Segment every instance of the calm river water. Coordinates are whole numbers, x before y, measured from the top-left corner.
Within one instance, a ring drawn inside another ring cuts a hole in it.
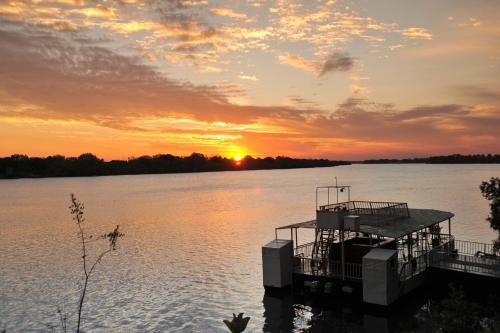
[[[291,298],[279,299],[264,297],[261,279],[261,246],[274,238],[274,227],[313,218],[315,213],[315,186],[333,184],[336,175],[340,183],[353,185],[352,199],[382,201],[406,201],[410,207],[447,210],[455,213],[452,230],[457,238],[489,242],[495,237],[485,220],[488,213],[488,202],[482,198],[478,187],[481,181],[500,175],[500,165],[354,165],[330,168],[104,177],[0,180],[0,327],[16,332],[44,331],[48,323],[57,324],[56,308],[60,307],[70,315],[70,325],[74,324],[76,304],[81,273],[79,244],[68,208],[70,192],[86,204],[86,232],[97,235],[112,230],[118,223],[126,235],[120,242],[118,251],[103,260],[91,284],[84,310],[84,331],[89,332],[226,332],[221,319],[230,319],[233,312],[243,312],[251,318],[247,332],[306,332],[326,331],[363,332],[370,323],[383,319],[364,314],[347,306],[325,310]],[[107,244],[95,242],[90,245],[95,249]]]

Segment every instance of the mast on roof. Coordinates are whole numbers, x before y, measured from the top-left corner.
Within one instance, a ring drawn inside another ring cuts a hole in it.
[[[335,185],[322,186],[316,187],[316,208],[318,211],[322,207],[327,207],[336,203],[338,205],[340,200],[339,200],[341,193],[347,192],[347,202],[350,202],[350,185],[339,185],[337,176],[335,176]],[[326,190],[327,198],[326,203],[320,204],[319,195],[322,191],[324,193]],[[335,193],[335,200],[331,200],[331,192]]]

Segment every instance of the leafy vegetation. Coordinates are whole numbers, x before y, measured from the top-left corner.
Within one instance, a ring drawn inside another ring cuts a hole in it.
[[[202,154],[194,153],[186,157],[181,157],[168,154],[164,155],[146,156],[124,160],[117,160],[105,161],[89,153],[74,157],[65,157],[60,155],[50,156],[46,158],[30,157],[23,155],[13,155],[9,157],[0,158],[0,178],[54,177],[92,176],[111,175],[176,173],[191,172],[248,170],[267,169],[279,169],[324,167],[348,164],[348,162],[334,161],[323,159],[297,159],[285,157],[277,157],[255,158],[247,156],[238,161],[220,156],[208,157]]]
[[[387,164],[410,163],[417,163],[440,164],[468,164],[491,163],[500,163],[500,155],[496,154],[484,154],[468,155],[452,154],[454,155],[440,156],[436,156],[420,158],[392,159],[378,159],[366,160],[362,163],[369,164]]]
[[[496,177],[492,177],[489,181],[485,181],[481,183],[480,188],[482,194],[486,199],[490,201],[490,214],[487,218],[487,222],[488,220],[492,229],[498,232],[498,236],[494,243],[495,251],[500,252],[500,178]]]
[[[500,312],[498,306],[498,294],[493,294],[486,300],[482,302],[472,301],[462,288],[450,285],[450,289],[447,297],[435,303],[431,302],[418,314],[419,327],[410,331],[410,332],[449,333],[467,333],[472,332],[485,333],[500,332]]]
[[[233,317],[232,321],[224,320],[223,321],[231,332],[234,333],[240,333],[244,331],[245,330],[250,319],[250,317],[243,317],[244,313],[239,313],[237,317],[233,312]]]

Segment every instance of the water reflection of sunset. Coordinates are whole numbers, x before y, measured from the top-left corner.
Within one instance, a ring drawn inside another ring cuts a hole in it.
[[[266,320],[272,322],[274,312],[264,309],[261,265],[263,241],[274,237],[274,227],[314,218],[315,184],[338,176],[344,183],[356,183],[355,197],[361,199],[377,197],[387,200],[403,197],[416,206],[425,206],[439,198],[438,206],[455,211],[460,220],[454,231],[458,237],[470,237],[482,243],[493,239],[493,232],[487,223],[479,223],[478,217],[487,216],[488,205],[478,194],[477,183],[493,174],[498,174],[498,164],[453,166],[431,165],[394,165],[390,166],[356,165],[334,168],[128,176],[83,178],[27,179],[20,181],[2,181],[0,195],[0,229],[3,238],[0,244],[0,294],[7,303],[2,305],[2,321],[16,327],[20,332],[37,330],[53,314],[51,309],[62,300],[71,309],[77,299],[75,272],[79,271],[79,250],[67,204],[69,191],[75,191],[85,204],[88,232],[97,235],[118,223],[126,234],[115,257],[104,261],[99,270],[87,307],[94,310],[85,319],[87,327],[107,332],[118,331],[134,332],[167,331],[179,327],[181,332],[219,332],[223,319],[235,309],[242,310],[251,317],[248,332],[261,331]],[[299,243],[305,243],[314,240],[314,229],[299,235]],[[395,177],[406,180],[403,186],[386,181]],[[279,238],[290,238],[287,230],[278,232]],[[102,313],[110,314],[109,320],[103,320]],[[298,315],[300,323],[306,317]]]

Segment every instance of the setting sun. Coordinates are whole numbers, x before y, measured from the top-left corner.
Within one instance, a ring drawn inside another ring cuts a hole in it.
[[[241,159],[241,156],[236,156],[235,155],[234,160],[238,162],[241,161],[242,157]]]

